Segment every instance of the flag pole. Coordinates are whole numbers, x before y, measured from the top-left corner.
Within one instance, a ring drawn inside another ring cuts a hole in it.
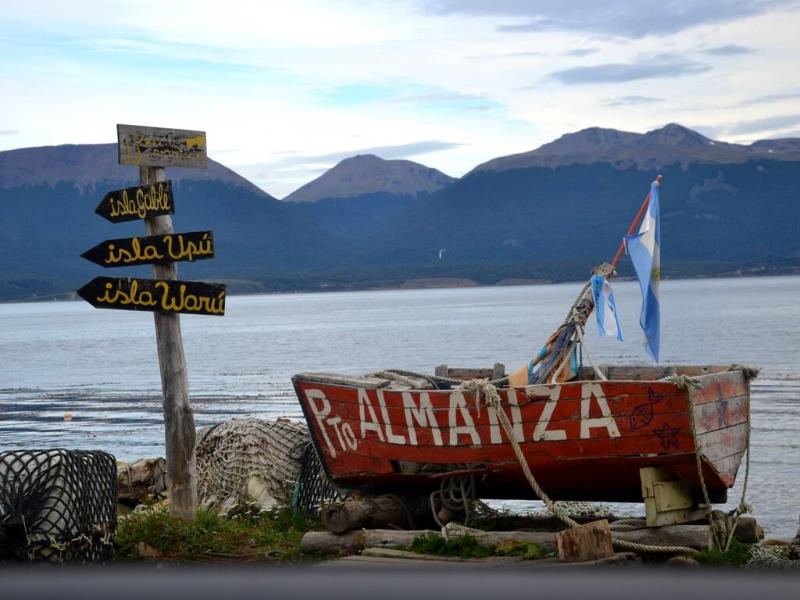
[[[530,363],[526,363],[508,376],[508,384],[513,387],[521,387],[529,384],[528,377],[528,372]],[[648,193],[628,230],[627,236],[633,235],[640,223],[649,205],[651,198],[651,192]],[[611,263],[611,271],[607,276],[609,279],[615,272],[615,268],[621,257],[625,248],[625,240],[624,237]],[[553,343],[555,338],[566,324],[566,322],[554,332],[550,337],[546,345]],[[595,308],[592,300],[589,309],[584,316],[587,318]],[[657,174],[656,181],[660,184],[662,176]],[[578,301],[583,297],[583,293]]]
[[[627,232],[626,237],[633,235],[641,220],[649,204],[651,196],[651,192],[648,193]],[[624,237],[611,263],[612,268],[615,268],[619,261],[623,253],[625,246],[625,240]],[[661,174],[656,176],[656,181],[660,184],[662,178]]]

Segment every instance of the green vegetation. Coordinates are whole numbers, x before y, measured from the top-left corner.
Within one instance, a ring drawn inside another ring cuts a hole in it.
[[[422,554],[429,554],[443,556],[451,556],[463,558],[485,558],[494,554],[493,550],[479,546],[476,538],[468,534],[454,538],[446,539],[440,535],[433,533],[429,533],[415,538],[409,546],[408,550]]]
[[[526,543],[511,541],[508,542],[500,544],[495,548],[495,554],[501,556],[514,556],[519,557],[525,560],[537,560],[555,555],[539,544],[533,543]]]
[[[199,512],[195,520],[190,523],[171,517],[166,508],[156,508],[130,514],[119,519],[117,538],[120,558],[141,558],[145,557],[181,561],[217,561],[221,560],[294,562],[302,559],[300,543],[303,534],[318,524],[304,515],[285,509],[252,516],[239,516],[228,519],[211,512]]]
[[[731,542],[730,548],[726,551],[716,550],[718,549],[703,550],[692,556],[696,560],[703,565],[712,566],[741,567],[745,565],[750,558],[750,546],[734,538]]]
[[[552,554],[539,544],[531,543],[523,543],[511,541],[501,544],[493,549],[480,546],[476,538],[468,534],[462,536],[446,539],[434,532],[416,537],[409,546],[408,550],[421,554],[429,554],[443,556],[450,556],[462,558],[483,558],[491,556],[513,556],[528,560],[534,560],[547,557]]]

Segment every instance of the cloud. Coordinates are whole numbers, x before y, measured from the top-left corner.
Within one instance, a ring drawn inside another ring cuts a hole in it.
[[[519,51],[517,52],[511,52],[488,54],[468,56],[466,60],[477,60],[481,61],[486,60],[492,60],[510,58],[522,58],[543,57],[548,55],[546,53],[539,51]]]
[[[569,84],[619,83],[647,79],[692,75],[708,71],[710,67],[702,63],[668,55],[661,55],[642,59],[629,63],[613,63],[588,66],[574,67],[552,72],[548,75],[549,79]]]
[[[266,163],[231,165],[232,169],[278,197],[282,197],[317,177],[342,160],[358,155],[373,154],[385,159],[406,159],[423,154],[453,149],[465,144],[435,140],[424,140],[404,144],[366,147],[314,155],[306,155],[293,151],[280,152],[281,157]]]
[[[584,48],[577,48],[567,51],[563,53],[564,56],[581,57],[596,53],[600,51],[600,48],[590,47]]]
[[[634,38],[674,33],[693,27],[728,22],[773,11],[785,7],[797,7],[797,0],[706,0],[688,5],[685,0],[640,0],[633,4],[628,0],[569,0],[494,0],[490,3],[483,0],[419,0],[422,9],[440,15],[463,14],[479,16],[493,15],[518,19],[517,23],[500,25],[497,29],[502,32],[515,33],[520,32],[575,31]]]
[[[322,154],[308,155],[293,151],[280,152],[283,156],[273,161],[256,164],[242,164],[234,166],[235,170],[242,170],[259,177],[265,177],[267,173],[278,170],[284,173],[306,172],[316,169],[324,170],[344,159],[358,155],[373,154],[385,159],[403,159],[424,154],[457,148],[465,144],[435,140],[426,140],[403,144],[365,147]]]
[[[0,129],[0,136],[8,136],[16,134],[20,132],[18,130],[10,129]]]
[[[787,93],[780,93],[757,97],[741,103],[743,106],[766,103],[771,103],[789,100],[800,99],[800,92],[791,92]]]
[[[613,98],[609,98],[602,101],[603,105],[611,107],[624,106],[644,105],[663,102],[663,99],[647,96],[630,95],[626,96],[622,96]]]
[[[385,159],[401,159],[422,154],[452,149],[462,146],[464,144],[432,140],[427,140],[405,144],[395,145],[376,146],[336,152],[312,156],[298,156],[288,157],[281,160],[296,163],[303,163],[307,164],[336,162],[360,154],[373,154]]]
[[[734,135],[741,135],[754,134],[764,132],[780,131],[800,125],[800,115],[795,114],[791,115],[782,115],[747,121],[743,121],[730,125],[725,128],[726,133]]]
[[[724,45],[701,50],[704,54],[716,56],[730,56],[748,54],[755,52],[754,48],[733,44],[727,44],[729,45]]]

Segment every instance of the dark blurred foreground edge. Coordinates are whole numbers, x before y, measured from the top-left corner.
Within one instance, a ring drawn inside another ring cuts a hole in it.
[[[120,566],[100,568],[26,568],[0,567],[0,598],[39,598],[49,600],[83,600],[89,598],[116,600],[155,598],[166,600],[231,600],[235,598],[284,598],[398,600],[417,600],[427,598],[468,600],[473,599],[495,599],[500,600],[546,598],[605,599],[637,598],[642,600],[737,599],[800,598],[800,572],[671,569],[667,568],[603,570],[561,568],[553,571],[514,569],[471,570],[442,568],[408,569],[349,568],[192,566],[180,567],[171,565],[163,568],[134,566]]]

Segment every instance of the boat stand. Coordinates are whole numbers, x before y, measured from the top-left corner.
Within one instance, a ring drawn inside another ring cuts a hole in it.
[[[688,482],[675,476],[667,469],[659,467],[646,467],[640,469],[641,488],[646,512],[646,527],[658,527],[668,525],[684,524],[699,520],[705,517],[707,513],[705,506],[696,504]]]

